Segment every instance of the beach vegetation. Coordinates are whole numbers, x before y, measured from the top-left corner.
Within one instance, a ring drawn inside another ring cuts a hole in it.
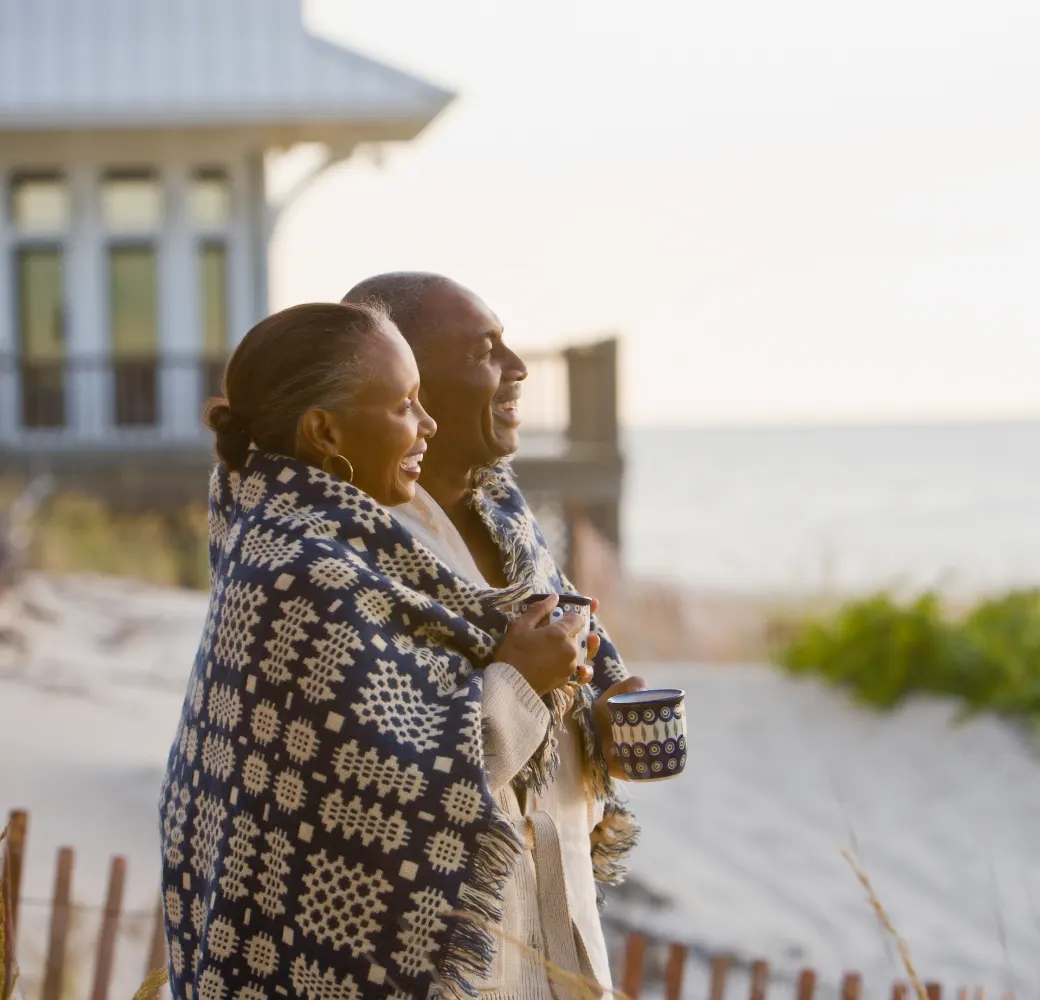
[[[958,698],[966,712],[988,710],[1024,721],[1040,732],[1040,589],[1020,589],[986,598],[966,608],[952,608],[938,593],[928,592],[905,600],[885,591],[855,599],[789,627],[775,657],[778,664],[793,673],[820,676],[849,690],[859,701],[884,709],[895,707],[909,695],[922,692]]]

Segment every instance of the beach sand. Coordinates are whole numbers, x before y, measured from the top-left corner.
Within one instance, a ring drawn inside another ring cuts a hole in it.
[[[691,752],[685,775],[675,781],[627,789],[644,829],[628,889],[612,899],[605,917],[692,944],[696,952],[725,951],[746,959],[769,958],[783,983],[805,964],[817,968],[825,986],[834,986],[845,968],[863,972],[869,993],[880,992],[900,973],[897,959],[840,850],[856,838],[863,864],[924,975],[950,987],[986,985],[992,997],[1012,986],[1021,999],[1040,996],[1040,759],[1010,725],[986,716],[957,727],[951,704],[921,699],[888,716],[855,707],[840,693],[757,666],[654,666],[639,670],[651,683],[685,688]],[[57,847],[67,844],[78,852],[73,891],[77,902],[101,906],[109,856],[121,852],[130,862],[126,908],[134,913],[120,938],[113,998],[129,997],[142,978],[159,865],[157,803],[161,775],[207,604],[206,596],[108,579],[32,577],[0,625],[25,640],[0,642],[0,809],[23,807],[32,812],[24,893],[30,902],[49,897]],[[25,906],[20,946],[27,997],[36,995],[47,907],[31,902]],[[88,994],[97,914],[83,916],[74,926],[75,995]],[[692,961],[687,996],[702,996],[704,962]]]

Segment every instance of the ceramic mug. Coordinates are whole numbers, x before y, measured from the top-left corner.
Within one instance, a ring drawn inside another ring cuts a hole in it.
[[[632,781],[658,781],[676,776],[684,770],[687,757],[687,740],[684,691],[677,689],[649,689],[614,696],[608,699],[613,737],[626,778]]]
[[[591,623],[591,613],[592,599],[581,595],[573,594],[558,594],[559,602],[550,615],[550,621],[557,621],[568,613],[580,615],[583,619],[583,627],[577,636],[579,652],[577,666],[583,666],[588,664],[588,640]],[[552,595],[546,594],[536,594],[529,596],[520,602],[519,609],[521,613],[525,611],[532,605],[545,600]]]

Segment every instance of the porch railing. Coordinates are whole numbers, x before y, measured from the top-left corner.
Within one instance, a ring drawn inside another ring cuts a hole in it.
[[[181,355],[122,358],[96,356],[40,361],[0,353],[0,440],[16,446],[52,442],[57,445],[118,443],[128,436],[194,443],[203,439],[199,414],[207,397],[218,394],[226,359]],[[616,366],[614,341],[605,342],[563,351],[525,351],[529,373],[522,400],[525,446],[554,441],[559,447],[577,443],[617,446]]]

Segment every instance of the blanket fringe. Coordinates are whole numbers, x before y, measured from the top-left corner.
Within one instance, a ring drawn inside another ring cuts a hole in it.
[[[628,872],[623,861],[636,845],[639,835],[639,827],[630,811],[614,798],[606,804],[603,818],[593,831],[591,838],[593,871],[597,886],[598,905],[603,906],[603,887],[607,885],[616,886],[623,882]]]
[[[440,989],[435,995],[450,1000],[471,1000],[479,995],[471,980],[489,976],[498,942],[487,925],[501,926],[504,918],[503,898],[506,884],[524,851],[524,844],[505,815],[495,806],[492,820],[488,830],[480,837],[481,843],[459,896],[459,916],[435,971]],[[465,914],[471,914],[474,919],[467,919]]]

